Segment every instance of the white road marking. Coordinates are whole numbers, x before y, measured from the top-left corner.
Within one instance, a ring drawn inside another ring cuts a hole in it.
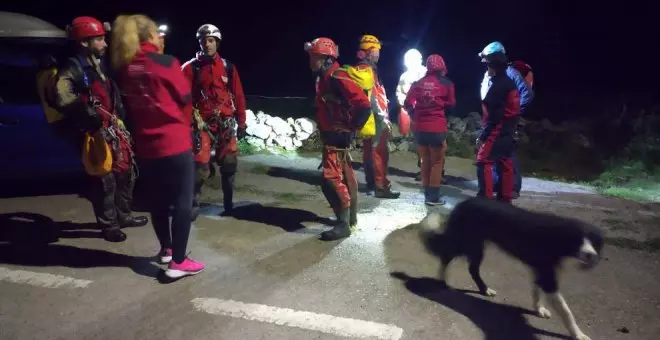
[[[297,311],[292,309],[275,307],[258,304],[245,303],[237,301],[212,298],[196,298],[191,300],[196,310],[216,315],[222,315],[256,321],[264,322],[310,330],[350,338],[373,338],[385,340],[399,340],[403,334],[403,329],[392,325],[315,313],[306,311]]]
[[[15,283],[32,285],[33,286],[48,288],[85,288],[94,281],[78,279],[70,277],[46,273],[42,273],[20,270],[11,270],[0,266],[0,281],[5,281]]]

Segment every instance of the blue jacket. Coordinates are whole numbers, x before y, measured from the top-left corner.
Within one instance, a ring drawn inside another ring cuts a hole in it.
[[[526,109],[532,101],[534,97],[534,93],[532,87],[527,83],[518,70],[511,65],[509,65],[506,70],[506,73],[509,78],[513,80],[520,94],[520,114],[522,115],[525,113]]]

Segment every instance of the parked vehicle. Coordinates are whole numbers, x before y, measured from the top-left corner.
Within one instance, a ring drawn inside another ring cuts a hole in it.
[[[50,54],[57,59],[66,51],[67,41],[66,32],[49,23],[37,18],[21,14],[6,12],[0,12],[0,92],[0,180],[37,179],[84,174],[84,170],[80,159],[80,150],[76,150],[56,135],[48,124],[37,92],[36,79],[39,58]]]

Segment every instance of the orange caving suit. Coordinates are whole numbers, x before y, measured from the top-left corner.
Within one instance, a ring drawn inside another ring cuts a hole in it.
[[[391,125],[388,118],[388,101],[384,87],[380,81],[375,67],[366,61],[362,61],[356,66],[359,68],[371,68],[375,77],[375,84],[371,94],[370,103],[376,124],[376,135],[371,138],[365,138],[363,141],[363,151],[364,169],[368,190],[375,190],[376,197],[385,198],[399,198],[399,193],[391,191],[390,182],[387,177],[387,172],[389,164],[389,149],[388,144],[391,137]]]
[[[237,160],[238,148],[237,130],[239,137],[243,136],[246,127],[245,98],[237,68],[217,54],[212,57],[206,56],[202,53],[198,53],[196,57],[185,63],[182,67],[184,74],[191,82],[193,98],[193,138],[196,167],[196,178],[194,207],[199,207],[199,198],[203,184],[210,176],[211,151],[215,147],[215,160],[219,165],[221,174],[225,211],[233,209],[233,195]]]
[[[357,182],[351,164],[349,149],[354,133],[366,123],[372,110],[369,99],[362,89],[351,79],[345,71],[339,68],[337,61],[317,78],[317,92],[315,100],[317,108],[316,118],[323,143],[322,164],[324,178],[322,188],[324,195],[339,218],[341,212],[349,208],[350,214],[348,224],[354,226],[357,222]]]

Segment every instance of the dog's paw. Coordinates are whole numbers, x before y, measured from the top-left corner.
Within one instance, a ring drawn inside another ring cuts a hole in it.
[[[497,292],[494,290],[490,288],[486,288],[488,289],[484,292],[485,295],[489,297],[493,297],[497,295]]]
[[[541,318],[549,319],[550,318],[552,314],[551,313],[547,308],[543,307],[539,307],[537,310],[537,316]]]
[[[575,340],[590,340],[592,339],[585,334],[580,332],[574,336]]]

